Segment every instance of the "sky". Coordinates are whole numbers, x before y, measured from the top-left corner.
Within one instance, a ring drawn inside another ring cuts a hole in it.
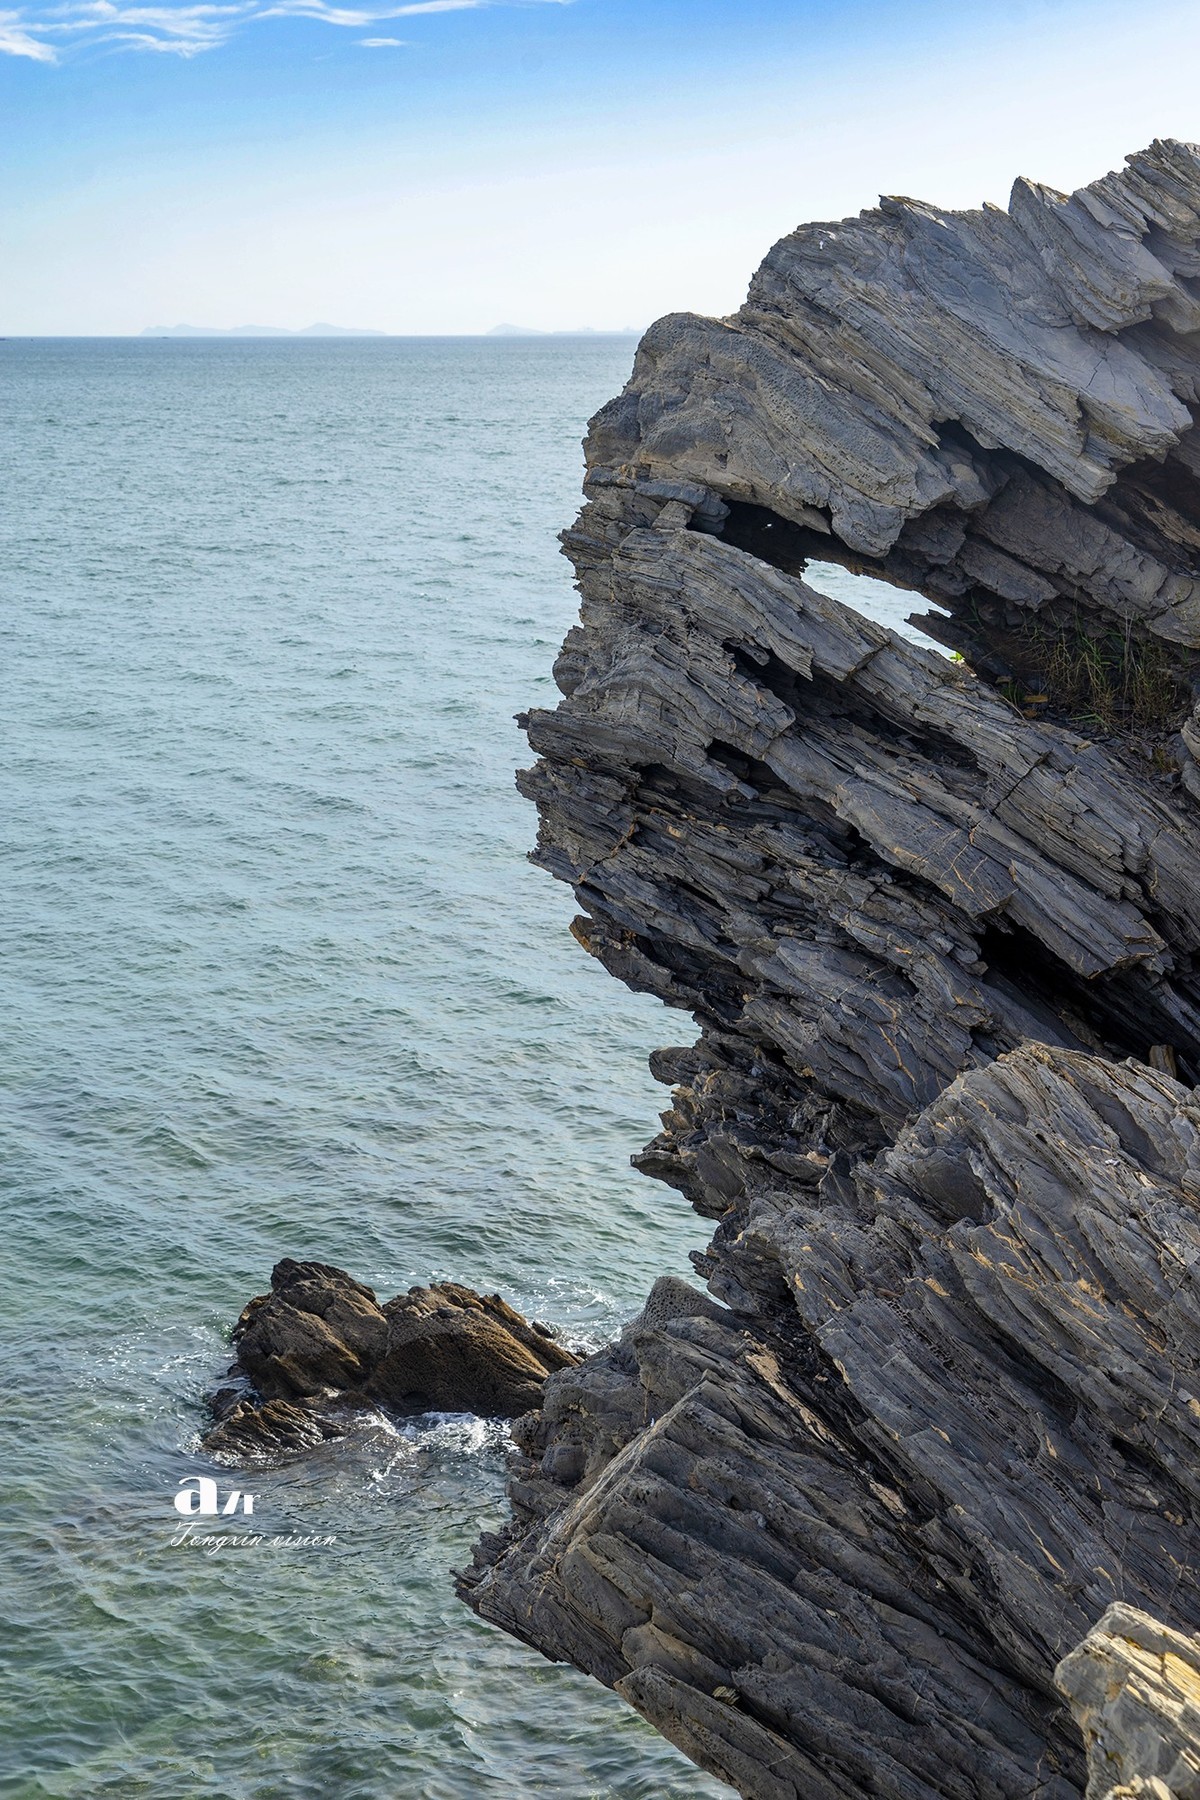
[[[666,311],[732,312],[769,245],[800,222],[844,217],[897,192],[957,207],[1004,201],[1018,173],[1069,189],[1097,177],[1158,135],[1200,139],[1200,7],[1192,0],[738,0],[37,0],[0,3],[0,335],[129,334],[158,324],[307,326],[315,321],[402,333],[474,333],[506,321],[544,330],[641,328]]]

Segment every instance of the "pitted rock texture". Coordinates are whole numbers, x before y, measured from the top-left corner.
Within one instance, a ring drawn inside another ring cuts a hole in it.
[[[1200,1794],[1200,1639],[1171,1630],[1128,1605],[1112,1605],[1088,1636],[1059,1666],[1056,1680],[1071,1704],[1087,1745],[1089,1770],[1087,1800],[1195,1800]]]
[[[525,721],[539,762],[519,780],[541,815],[536,861],[576,890],[575,936],[619,978],[695,1017],[700,1040],[650,1059],[675,1094],[661,1134],[634,1160],[717,1223],[710,1250],[694,1259],[712,1299],[670,1282],[614,1347],[549,1381],[542,1411],[518,1424],[510,1529],[481,1543],[461,1590],[480,1614],[607,1681],[699,1762],[753,1797],[1068,1800],[1086,1781],[1081,1737],[1053,1682],[1055,1665],[1118,1599],[1183,1630],[1200,1626],[1192,1563],[1200,1473],[1196,1271],[1200,1248],[1200,809],[1193,685],[1200,663],[1200,149],[1161,142],[1074,197],[1018,181],[1009,209],[954,215],[900,199],[844,224],[804,227],[772,250],[734,319],[663,319],[643,339],[629,386],[590,427],[585,509],[566,537],[583,604],[555,668],[563,703]],[[869,572],[933,599],[932,630],[966,660],[918,648],[819,593],[803,579],[810,557]]]
[[[213,1396],[214,1425],[204,1440],[206,1449],[229,1458],[265,1457],[307,1448],[343,1433],[353,1410],[378,1406],[403,1416],[443,1410],[511,1419],[539,1405],[546,1375],[571,1366],[578,1360],[543,1326],[527,1321],[497,1295],[485,1296],[455,1283],[416,1287],[380,1306],[373,1291],[332,1265],[283,1259],[272,1271],[270,1292],[248,1302],[233,1331],[239,1357],[229,1372],[244,1385],[225,1388]]]

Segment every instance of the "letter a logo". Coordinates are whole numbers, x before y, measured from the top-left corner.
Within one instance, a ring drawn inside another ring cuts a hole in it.
[[[195,1514],[214,1516],[218,1514],[217,1486],[213,1479],[203,1476],[187,1477],[179,1483],[180,1491],[175,1495],[173,1503],[177,1511],[184,1515]]]

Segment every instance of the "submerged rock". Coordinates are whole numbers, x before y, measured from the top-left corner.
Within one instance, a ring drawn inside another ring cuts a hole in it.
[[[373,1291],[332,1265],[283,1259],[272,1271],[270,1292],[248,1302],[233,1331],[239,1357],[230,1372],[242,1385],[221,1389],[211,1401],[216,1422],[203,1441],[207,1450],[230,1457],[275,1455],[343,1435],[355,1413],[375,1407],[407,1416],[440,1410],[511,1419],[539,1405],[547,1374],[575,1365],[576,1356],[556,1341],[547,1327],[530,1322],[501,1299],[451,1282],[414,1288],[380,1306]]]
[[[563,702],[526,720],[538,763],[519,780],[540,811],[537,862],[576,891],[575,937],[621,980],[696,1018],[699,1042],[651,1059],[674,1093],[661,1133],[635,1161],[717,1224],[697,1267],[713,1298],[664,1286],[615,1346],[550,1379],[541,1412],[518,1425],[509,1528],[482,1541],[460,1590],[482,1616],[612,1686],[696,1761],[758,1800],[1077,1800],[1087,1779],[1081,1736],[1054,1682],[1055,1667],[1114,1601],[1133,1603],[1178,1632],[1200,1629],[1193,1551],[1200,1519],[1200,864],[1200,431],[1200,149],[1167,141],[1072,196],[1018,181],[1009,208],[956,213],[893,197],[857,220],[803,227],[774,246],[733,319],[667,318],[645,334],[628,387],[591,422],[583,514],[564,538],[583,601],[555,668]],[[919,649],[804,580],[810,558],[881,577],[937,603],[921,622],[965,661]]]

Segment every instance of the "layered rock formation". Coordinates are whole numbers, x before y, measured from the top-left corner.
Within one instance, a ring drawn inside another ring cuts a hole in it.
[[[511,1529],[482,1543],[461,1589],[479,1613],[612,1685],[691,1756],[757,1800],[1025,1800],[1079,1795],[1084,1751],[1053,1670],[1114,1600],[1134,1603],[1176,1630],[1200,1626],[1192,1562],[1198,1493],[1200,1177],[1200,714],[1192,690],[1200,655],[1200,149],[1162,142],[1072,197],[1018,181],[1009,209],[956,214],[893,198],[857,220],[803,228],[772,249],[733,319],[666,318],[645,335],[627,390],[592,421],[584,513],[566,537],[583,607],[555,668],[563,703],[526,721],[539,762],[520,782],[541,813],[537,860],[578,894],[577,937],[618,977],[695,1017],[699,1042],[651,1058],[675,1093],[660,1136],[636,1160],[718,1224],[699,1266],[713,1299],[668,1282],[614,1347],[550,1381],[543,1410],[519,1424]],[[962,660],[912,646],[805,583],[813,557],[912,588],[943,609],[922,622]]]
[[[211,1402],[215,1422],[203,1442],[210,1452],[232,1460],[258,1459],[306,1448],[343,1433],[354,1410],[379,1407],[401,1416],[433,1412],[466,1412],[511,1419],[539,1405],[547,1374],[573,1366],[578,1358],[554,1339],[548,1328],[526,1320],[503,1300],[451,1282],[414,1288],[380,1306],[374,1291],[332,1265],[283,1259],[272,1271],[270,1292],[249,1301],[233,1330],[238,1357],[229,1372],[236,1384],[220,1389]]]

